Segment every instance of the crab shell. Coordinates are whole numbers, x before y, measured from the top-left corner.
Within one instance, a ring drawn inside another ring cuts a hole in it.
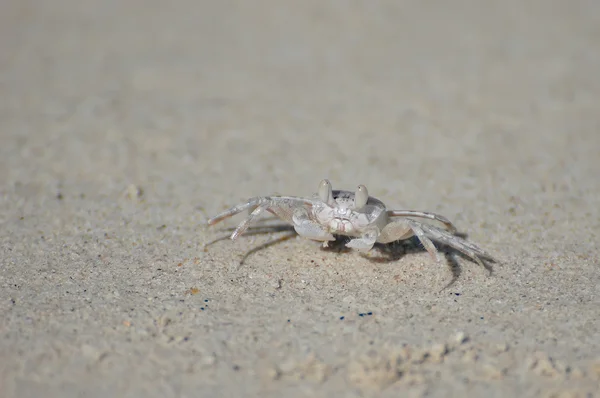
[[[382,201],[368,195],[367,188],[363,185],[359,185],[356,192],[341,190],[333,190],[329,181],[325,180],[320,183],[318,192],[315,196],[315,199],[319,199],[323,204],[318,206],[314,206],[312,210],[314,218],[322,225],[327,227],[329,233],[344,235],[353,237],[362,235],[367,227],[376,227],[381,231],[389,221],[386,212],[386,207]]]

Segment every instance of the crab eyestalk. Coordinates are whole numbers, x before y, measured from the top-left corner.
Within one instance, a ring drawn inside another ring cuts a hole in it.
[[[331,184],[328,179],[325,179],[320,182],[318,192],[319,199],[323,202],[327,204],[330,204],[333,199],[332,185]]]
[[[355,192],[354,201],[354,208],[355,210],[359,210],[363,208],[367,203],[369,197],[367,189],[364,185],[359,185],[356,190]]]

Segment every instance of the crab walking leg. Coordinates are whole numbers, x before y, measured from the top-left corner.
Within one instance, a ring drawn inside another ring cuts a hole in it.
[[[431,240],[427,236],[424,231],[421,227],[424,224],[421,224],[409,219],[405,219],[407,223],[428,252],[436,262],[441,263],[442,259],[437,249]]]
[[[446,231],[438,229],[429,225],[422,225],[424,232],[432,239],[455,249],[464,254],[479,264],[481,267],[486,268],[479,256],[490,258],[490,256],[477,246],[457,236],[450,234]]]
[[[453,223],[446,218],[440,215],[434,213],[417,211],[407,210],[388,210],[387,213],[388,217],[413,217],[426,218],[432,220],[438,221],[445,225],[448,230],[449,231],[454,234],[457,232],[457,228],[453,224]]]
[[[257,206],[262,198],[258,197],[249,199],[246,203],[235,206],[209,219],[207,222],[208,225],[213,225],[218,223],[222,221],[227,218],[229,218],[244,211]]]
[[[468,249],[478,256],[481,256],[487,258],[492,258],[489,254],[479,247],[473,243],[466,240],[458,236],[449,234],[447,231],[436,228],[430,225],[426,225],[424,228],[425,232],[433,239],[452,246],[453,244],[459,245]]]
[[[246,219],[243,220],[234,231],[229,239],[234,240],[246,231],[252,221],[263,212],[268,206],[268,202],[267,204],[263,204],[255,208]]]
[[[265,207],[276,207],[289,208],[301,206],[312,206],[316,203],[309,199],[287,196],[276,196],[272,197],[266,196],[268,197],[255,197],[250,199],[245,203],[233,207],[213,217],[207,221],[207,225],[214,225],[224,220],[224,219],[232,217],[242,212],[252,208],[256,208],[265,204],[269,204]]]

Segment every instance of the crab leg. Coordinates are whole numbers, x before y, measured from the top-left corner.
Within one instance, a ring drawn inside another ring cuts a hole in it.
[[[464,254],[476,262],[482,267],[486,268],[480,257],[492,260],[491,256],[474,244],[454,235],[449,234],[448,232],[422,223],[421,227],[428,236],[435,241],[439,242],[455,249]]]
[[[234,206],[219,214],[207,220],[207,225],[213,225],[218,223],[222,221],[227,218],[231,217],[253,207],[256,207],[262,198],[258,197],[250,199],[245,203]]]
[[[293,208],[297,207],[308,206],[312,207],[315,203],[313,200],[297,197],[285,196],[268,196],[264,197],[255,197],[250,199],[245,203],[233,207],[211,218],[207,222],[208,225],[213,225],[249,209],[254,209],[249,217],[243,221],[232,235],[232,240],[245,230],[250,222],[257,216],[261,214],[264,210],[268,210],[288,222],[285,215],[292,212]]]
[[[242,221],[234,231],[229,239],[233,240],[237,239],[238,236],[245,232],[252,221],[258,216],[263,213],[269,203],[258,206],[254,209],[247,218]]]
[[[456,248],[456,249],[460,250],[460,248],[455,246],[460,246],[468,249],[470,253],[463,253],[465,254],[472,255],[473,254],[487,258],[491,258],[491,256],[483,250],[476,245],[458,236],[452,235],[448,232],[427,224],[422,224],[423,229],[431,238],[440,242]]]
[[[457,233],[457,228],[446,218],[440,215],[434,213],[418,211],[406,210],[388,210],[387,213],[388,217],[413,217],[426,218],[432,220],[438,221],[445,225],[446,229],[453,234]]]
[[[414,233],[427,251],[436,262],[441,263],[442,261],[441,255],[431,240],[426,234],[422,227],[423,224],[417,222],[409,219],[405,220]]]

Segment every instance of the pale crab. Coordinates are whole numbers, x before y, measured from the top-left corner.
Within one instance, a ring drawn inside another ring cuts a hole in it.
[[[255,219],[265,211],[270,212],[291,225],[300,236],[317,241],[322,241],[325,248],[330,241],[335,241],[337,236],[346,236],[352,238],[345,246],[364,252],[371,250],[375,243],[388,243],[406,239],[416,236],[435,261],[441,262],[441,257],[432,240],[459,251],[485,268],[482,258],[493,261],[492,257],[476,245],[457,235],[457,229],[447,218],[434,213],[409,210],[388,210],[383,202],[369,195],[365,185],[359,185],[355,192],[340,190],[333,190],[330,182],[325,179],[320,182],[318,192],[311,198],[291,196],[267,196],[250,198],[247,202],[233,207],[207,220],[209,226],[247,210],[251,213],[239,224],[230,237],[233,241],[244,233]],[[416,218],[423,218],[441,223],[445,228],[440,228],[428,223],[417,221]]]

